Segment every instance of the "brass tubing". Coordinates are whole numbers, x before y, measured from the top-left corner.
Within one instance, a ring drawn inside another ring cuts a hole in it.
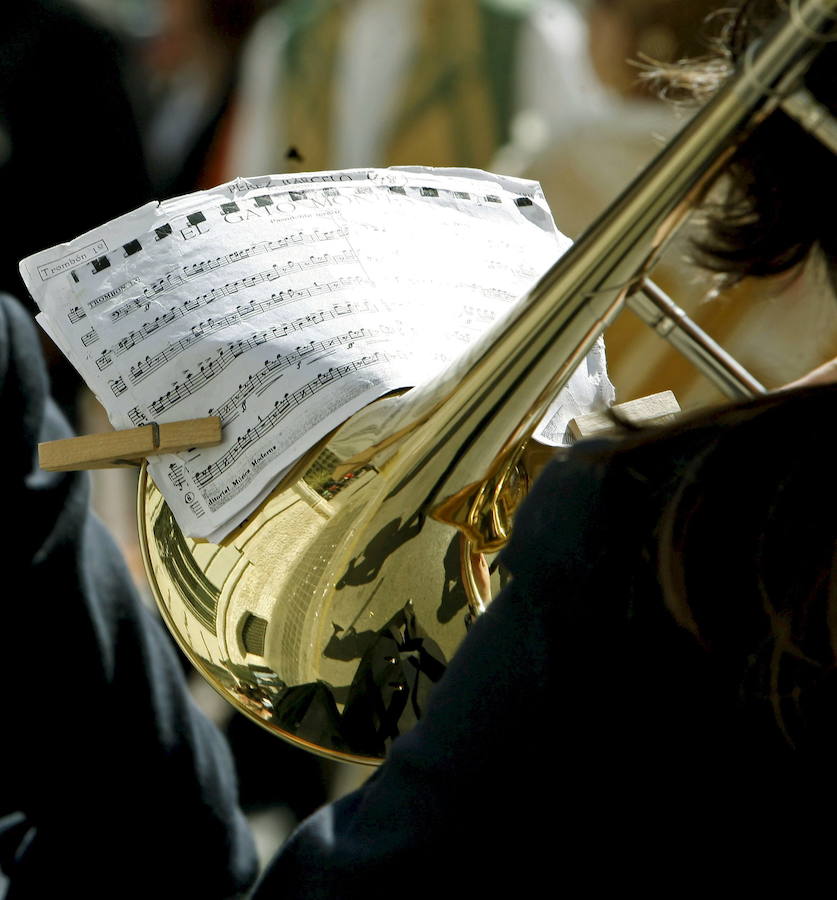
[[[491,469],[494,461],[530,434],[550,397],[554,396],[624,304],[626,293],[645,275],[739,141],[774,108],[783,94],[793,88],[820,43],[786,16],[763,41],[746,68],[738,71],[623,193],[615,203],[545,275],[518,308],[514,317],[495,326],[471,352],[467,374],[460,378],[411,443],[399,466],[405,477],[428,464],[441,475],[431,492],[439,499],[457,492]],[[809,0],[799,10],[810,30],[823,29],[837,11],[837,0]]]
[[[657,285],[646,279],[638,290],[627,298],[627,306],[661,337],[666,340],[697,368],[730,400],[745,400],[766,393],[766,388],[750,373],[704,331]]]

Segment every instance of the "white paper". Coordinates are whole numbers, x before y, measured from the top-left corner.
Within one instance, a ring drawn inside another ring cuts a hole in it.
[[[347,171],[241,179],[210,190],[143,207],[72,241],[23,260],[21,274],[41,310],[40,321],[101,401],[116,429],[220,414],[225,438],[220,446],[150,459],[149,469],[185,534],[216,540],[235,527],[304,452],[358,410],[389,391],[426,383],[456,359],[515,303],[571,243],[557,231],[537,183],[474,171],[409,168]],[[561,443],[561,419],[607,405],[613,398],[600,351],[556,402],[559,418],[545,430]]]

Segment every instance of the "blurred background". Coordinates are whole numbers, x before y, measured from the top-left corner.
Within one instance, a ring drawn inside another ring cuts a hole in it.
[[[560,230],[577,238],[688,117],[689,111],[657,98],[640,75],[648,64],[707,54],[724,21],[717,0],[21,0],[7,11],[0,56],[0,183],[14,222],[0,260],[0,289],[27,299],[16,269],[18,260],[146,202],[212,186],[239,176],[385,165],[470,166],[540,180]],[[837,354],[837,310],[804,286],[816,271],[753,291],[746,283],[727,291],[690,264],[689,236],[676,240],[654,278],[701,325],[770,388],[781,385]],[[235,713],[199,682],[195,697],[226,731],[239,763],[242,798],[268,856],[299,818],[355,785],[368,771],[319,761],[284,745]],[[627,311],[605,335],[610,372],[620,402],[670,388],[686,410],[723,401],[719,392]],[[133,475],[121,470],[95,473],[94,502],[124,548],[141,589],[147,593],[136,544]],[[107,430],[101,409],[45,339],[57,396],[80,433]]]

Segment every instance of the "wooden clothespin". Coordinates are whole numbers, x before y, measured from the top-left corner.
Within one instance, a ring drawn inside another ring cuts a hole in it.
[[[665,391],[612,406],[610,411],[589,413],[571,420],[568,424],[569,430],[574,439],[578,439],[617,433],[620,431],[619,419],[630,424],[639,426],[662,425],[673,420],[682,411],[672,391]]]
[[[173,453],[196,447],[212,446],[221,442],[221,419],[217,416],[160,424],[154,423],[136,428],[42,443],[38,445],[40,468],[49,471],[65,471],[138,465],[143,458],[162,453]]]

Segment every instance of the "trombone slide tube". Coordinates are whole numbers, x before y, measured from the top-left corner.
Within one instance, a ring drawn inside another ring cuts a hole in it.
[[[645,280],[638,291],[627,298],[627,306],[661,337],[665,339],[708,378],[725,396],[734,401],[750,399],[767,392],[763,385],[692,320],[686,314],[668,295],[652,282]]]
[[[624,305],[626,295],[637,286],[740,141],[775,108],[782,96],[796,86],[800,75],[821,43],[816,34],[837,16],[837,0],[805,0],[799,11],[808,27],[803,31],[792,17],[783,18],[739,70],[574,245],[542,278],[509,319],[497,324],[469,354],[467,370],[400,455],[395,493],[420,469],[429,468],[438,475],[428,497],[428,504],[456,494],[486,475],[532,431],[548,401],[562,387],[598,337]]]

